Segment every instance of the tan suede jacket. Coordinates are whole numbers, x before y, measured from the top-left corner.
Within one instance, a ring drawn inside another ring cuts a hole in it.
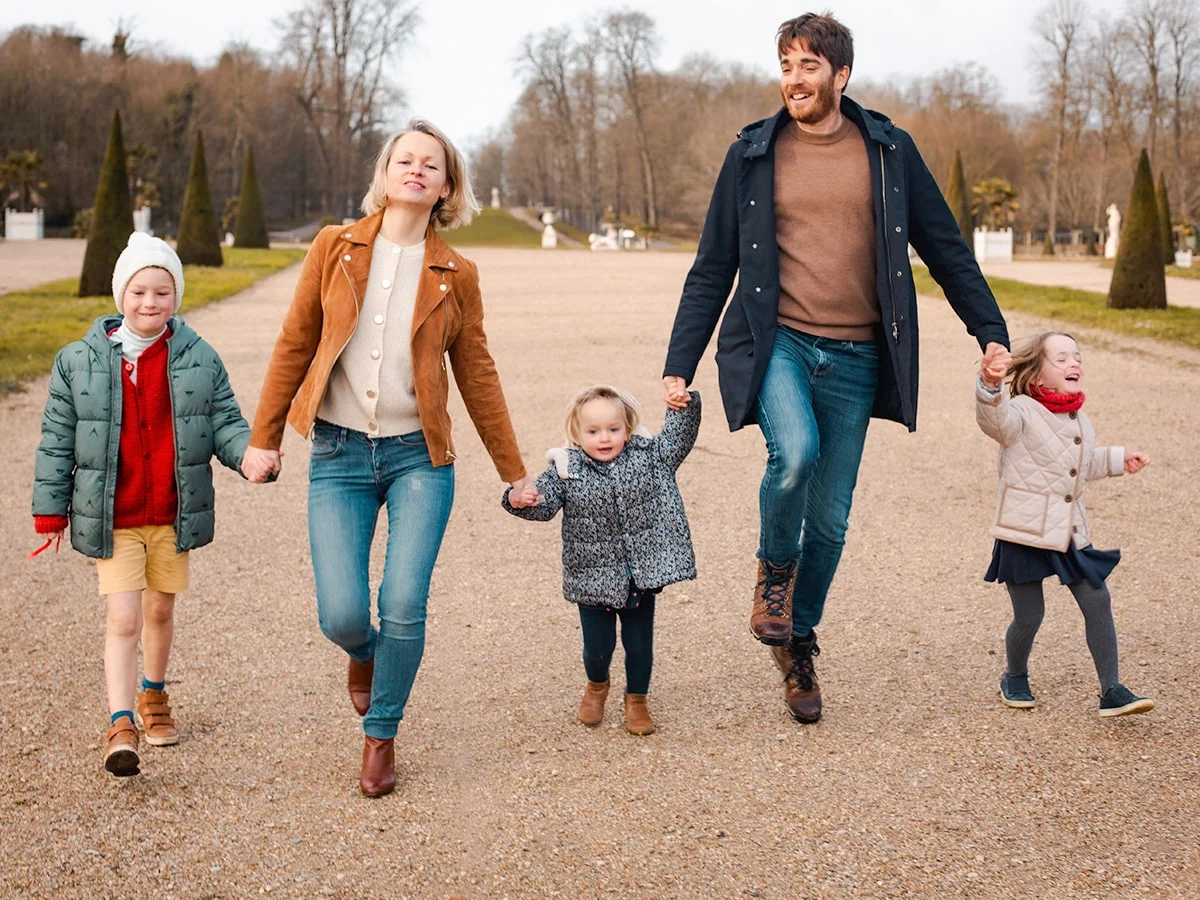
[[[524,477],[525,470],[493,359],[488,351],[476,265],[449,247],[431,226],[427,231],[424,264],[413,315],[411,355],[418,414],[434,467],[450,464],[456,459],[447,409],[448,387],[447,354],[466,408],[501,478],[509,483]],[[299,283],[271,358],[259,400],[250,443],[261,449],[279,449],[286,422],[307,438],[326,391],[331,371],[356,327],[369,275],[372,247],[383,220],[382,211],[348,226],[328,226],[319,232],[306,255]]]

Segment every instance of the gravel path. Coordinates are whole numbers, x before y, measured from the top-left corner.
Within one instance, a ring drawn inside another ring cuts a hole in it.
[[[241,897],[246,895],[422,897],[1000,897],[1195,896],[1200,890],[1197,652],[1200,468],[1194,448],[1200,353],[1081,334],[1090,378],[1088,409],[1102,441],[1132,443],[1154,459],[1145,474],[1094,485],[1088,498],[1097,544],[1126,552],[1112,579],[1125,682],[1159,702],[1152,714],[1101,722],[1080,616],[1065,588],[1053,587],[1031,669],[1042,706],[1031,713],[1004,709],[996,696],[1007,602],[1001,587],[985,584],[995,449],[974,425],[971,387],[978,351],[942,302],[924,301],[921,430],[877,422],[870,432],[847,549],[820,634],[827,715],[817,726],[796,726],[785,713],[770,656],[746,632],[763,448],[756,429],[729,434],[720,415],[714,365],[707,359],[696,380],[708,407],[699,442],[679,475],[698,549],[700,580],[667,589],[659,602],[652,706],[661,730],[647,739],[625,734],[616,702],[595,732],[572,722],[582,682],[577,615],[559,594],[558,526],[515,521],[499,508],[500,485],[456,397],[452,406],[460,453],[457,502],[433,584],[426,659],[397,742],[399,785],[394,796],[373,802],[357,794],[360,727],[343,692],[344,657],[317,630],[305,527],[306,444],[289,431],[283,480],[261,488],[219,471],[217,542],[193,555],[193,589],[181,597],[169,687],[184,736],[178,747],[147,750],[142,776],[118,781],[101,770],[103,614],[92,565],[74,552],[23,559],[33,545],[28,486],[46,381],[0,401],[0,424],[19,475],[4,481],[0,593],[3,765],[0,769],[0,895]],[[688,255],[596,254],[478,249],[491,339],[528,462],[538,470],[543,449],[558,442],[562,407],[572,390],[594,380],[614,380],[642,398],[651,428],[662,424],[658,374]],[[248,414],[299,269],[293,268],[187,318],[223,354]],[[1034,331],[1037,320],[1013,316],[1014,336]]]
[[[1068,287],[1107,294],[1114,269],[1106,267],[1095,261],[1018,259],[1011,262],[985,262],[981,266],[985,276],[1012,279],[1040,285]],[[1166,279],[1167,302],[1169,306],[1200,307],[1200,280],[1169,275]]]
[[[18,241],[0,240],[0,294],[24,289],[47,282],[74,276],[80,277],[87,241],[80,239],[47,239],[39,241]]]

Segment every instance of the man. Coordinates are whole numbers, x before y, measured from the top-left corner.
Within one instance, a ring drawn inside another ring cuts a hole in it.
[[[906,248],[912,243],[989,361],[1009,345],[1004,319],[936,184],[910,136],[885,117],[842,96],[853,66],[852,33],[832,16],[809,14],[782,23],[777,35],[783,108],[774,116],[745,127],[727,152],[709,207],[695,262],[686,280],[674,324],[663,377],[667,404],[678,409],[687,403],[687,389],[736,279],[738,286],[721,321],[716,356],[725,411],[731,431],[757,422],[767,442],[768,460],[760,491],[760,542],[750,624],[753,635],[768,646],[784,677],[784,696],[791,715],[800,722],[817,722],[823,705],[812,658],[819,653],[815,632],[841,553],[869,418],[877,415],[915,428],[918,386],[916,294]]]

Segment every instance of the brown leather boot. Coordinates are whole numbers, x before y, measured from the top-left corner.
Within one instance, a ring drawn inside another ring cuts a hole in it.
[[[394,763],[394,739],[378,739],[365,735],[360,782],[360,788],[363,794],[369,797],[381,797],[394,791],[396,781]]]
[[[601,723],[605,704],[609,689],[609,682],[597,683],[588,680],[578,711],[578,721],[589,727],[596,727]]]
[[[138,695],[137,706],[137,714],[145,734],[147,743],[153,746],[167,746],[179,743],[179,733],[172,716],[168,693],[164,690],[145,689]]]
[[[106,735],[106,744],[104,761],[105,769],[112,774],[119,777],[125,777],[139,774],[140,759],[138,752],[139,735],[135,725],[128,717],[123,715],[112,723]]]
[[[359,716],[365,716],[370,707],[374,664],[374,659],[366,663],[360,663],[352,657],[349,659],[347,680],[349,693],[354,708]]]
[[[624,698],[624,706],[627,731],[635,735],[648,735],[654,733],[655,726],[647,704],[647,698],[645,694],[633,694],[625,693]]]
[[[791,635],[792,621],[792,599],[796,576],[796,564],[794,560],[779,566],[765,560],[759,560],[757,579],[754,592],[750,628],[753,636],[766,645],[781,646],[787,643]]]
[[[807,724],[815,723],[819,720],[822,710],[822,697],[812,658],[820,653],[814,631],[809,638],[802,640],[794,638],[785,646],[771,646],[771,652],[777,666],[783,675],[784,699],[790,713],[796,721]]]

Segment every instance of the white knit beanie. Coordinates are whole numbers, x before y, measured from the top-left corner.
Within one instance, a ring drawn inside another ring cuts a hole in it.
[[[141,232],[134,231],[130,236],[126,247],[118,258],[113,272],[112,287],[117,309],[122,312],[122,300],[124,292],[129,282],[137,272],[146,267],[157,267],[165,269],[172,277],[176,288],[175,313],[179,309],[184,291],[184,280],[182,264],[176,252],[162,240]]]

